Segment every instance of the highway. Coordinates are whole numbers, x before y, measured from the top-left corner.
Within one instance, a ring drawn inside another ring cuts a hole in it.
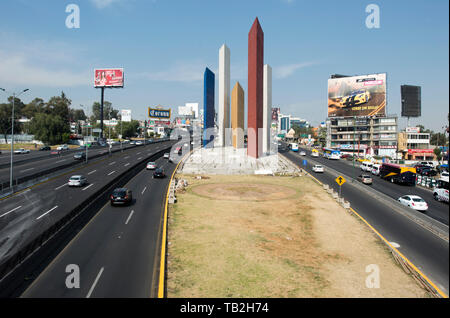
[[[347,180],[342,187],[342,195],[360,215],[364,218],[379,232],[390,242],[393,242],[399,245],[398,250],[401,252],[447,295],[449,292],[449,243],[445,240],[426,229],[407,217],[399,213],[393,209],[389,202],[382,201],[362,191],[356,186],[352,184],[352,180]],[[328,166],[336,170],[343,169],[348,172],[348,167],[342,168],[346,164],[319,158],[312,158],[309,151],[306,157],[287,150],[282,150],[281,153],[300,167],[305,169],[320,181],[332,187],[335,191],[339,191],[338,186],[335,180],[338,177],[326,170]],[[325,173],[314,173],[311,168],[315,164],[321,163],[325,168]],[[388,182],[385,182],[383,192],[389,193],[389,187],[399,185],[392,185]],[[307,167],[303,166],[302,162],[305,158],[307,161]],[[378,191],[378,186],[374,186],[372,191]],[[350,166],[350,172],[354,172]],[[392,198],[397,194],[391,194]],[[351,176],[351,173],[346,173]]]
[[[48,169],[66,166],[69,164],[81,164],[85,161],[74,161],[73,155],[79,152],[86,152],[85,150],[77,149],[62,151],[60,155],[54,155],[50,154],[50,151],[33,151],[29,154],[14,155],[13,176],[16,184],[17,180],[31,176]],[[7,156],[1,155],[4,157],[2,162],[7,160],[8,166],[0,169],[0,184],[9,184],[10,174],[9,161],[10,159],[9,154]],[[105,155],[109,153],[108,147],[95,146],[88,150],[88,159],[98,155]],[[124,144],[122,148],[125,150],[134,148],[138,146]],[[114,145],[111,150],[114,151],[120,149],[121,145]]]
[[[176,164],[169,163],[167,159],[160,158],[156,162],[159,167],[163,167],[166,173],[166,179],[152,179],[153,171],[144,170],[127,183],[125,187],[133,190],[133,203],[129,206],[110,206],[109,202],[105,204],[97,214],[42,273],[24,293],[21,297],[148,297],[156,297],[157,293],[161,228],[165,199],[169,181]],[[70,264],[75,264],[79,267],[81,275],[80,280],[81,284],[79,289],[67,289],[65,282],[67,277],[66,268]]]
[[[152,155],[174,145],[176,141],[163,142],[136,147],[124,152],[118,152],[112,155],[99,158],[86,165],[78,166],[60,175],[20,193],[0,200],[0,265],[57,222],[61,220],[78,205],[88,200],[95,200],[95,193],[117,177],[138,163],[143,162]],[[69,188],[67,184],[69,177],[77,174],[81,174],[87,177],[88,184],[80,188]]]

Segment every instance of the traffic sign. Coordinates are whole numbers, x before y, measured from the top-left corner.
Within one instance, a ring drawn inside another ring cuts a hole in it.
[[[303,160],[303,165],[306,166],[307,166],[307,160]]]
[[[336,183],[340,186],[346,182],[346,179],[341,176],[340,176],[335,179]]]

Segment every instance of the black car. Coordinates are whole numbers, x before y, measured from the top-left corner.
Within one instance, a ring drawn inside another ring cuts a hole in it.
[[[86,158],[86,156],[85,152],[79,152],[74,155],[74,160],[82,160]]]
[[[164,178],[165,176],[164,170],[162,168],[158,168],[154,171],[153,176],[155,178]]]
[[[43,146],[39,148],[39,151],[50,151],[51,149],[51,147],[49,146]]]
[[[429,168],[423,167],[425,168],[421,168],[419,174],[421,174],[421,175],[430,177],[435,176],[437,175],[437,171],[434,170],[434,169],[427,167]]]
[[[126,188],[116,188],[113,192],[110,197],[110,203],[111,205],[120,204],[130,204],[132,201],[132,191]]]

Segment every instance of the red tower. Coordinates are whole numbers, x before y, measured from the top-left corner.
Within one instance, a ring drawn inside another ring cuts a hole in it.
[[[260,25],[258,18],[256,18],[249,32],[248,47],[248,130],[248,146],[247,151],[248,155],[255,158],[260,158],[262,151],[262,139],[263,117],[263,86],[264,48],[264,34]]]

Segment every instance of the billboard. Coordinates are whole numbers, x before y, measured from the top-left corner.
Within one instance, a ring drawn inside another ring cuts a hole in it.
[[[328,79],[328,117],[342,117],[365,116],[386,116],[386,73],[375,74]]]
[[[171,115],[171,111],[169,108],[168,110],[156,108],[148,108],[148,116],[151,118],[170,119]]]
[[[131,110],[121,110],[121,120],[124,122],[131,122]]]
[[[95,87],[123,87],[124,85],[124,73],[122,68],[117,68],[119,69],[95,69],[94,84]]]

